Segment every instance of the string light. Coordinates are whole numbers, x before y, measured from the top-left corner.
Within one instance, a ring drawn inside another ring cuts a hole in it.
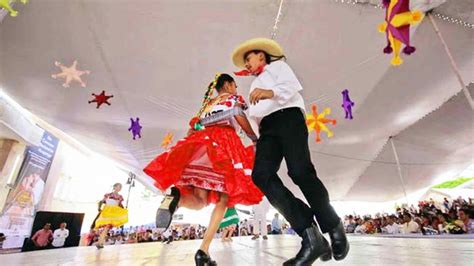
[[[465,27],[465,28],[474,29],[474,23],[470,23],[462,20],[458,18],[456,18],[449,16],[433,11],[431,11],[434,17],[450,23]],[[371,6],[378,9],[383,9],[383,5],[380,4],[381,1],[377,0],[330,0],[336,3],[346,4],[351,5],[362,5]]]
[[[474,29],[474,24],[472,23],[466,22],[459,19],[447,16],[439,13],[433,12],[432,11],[433,16],[444,21],[445,21],[462,26],[467,28]]]
[[[278,24],[280,21],[280,17],[282,13],[282,9],[283,3],[284,0],[280,0],[280,3],[278,12],[276,17],[275,18],[275,22],[272,31],[271,35],[271,39],[274,39],[276,36],[278,29]]]

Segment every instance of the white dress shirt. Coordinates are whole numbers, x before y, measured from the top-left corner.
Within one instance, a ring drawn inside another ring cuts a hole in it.
[[[400,226],[397,224],[395,223],[391,225],[389,224],[384,228],[386,233],[389,234],[399,234],[400,232]]]
[[[305,114],[305,107],[303,97],[299,92],[303,89],[300,83],[291,68],[286,62],[280,60],[271,63],[265,67],[263,72],[255,78],[251,85],[250,94],[255,88],[268,89],[273,90],[274,96],[273,98],[259,101],[256,105],[249,105],[249,118],[259,125],[261,121],[265,116],[282,109],[293,107],[299,107]]]
[[[403,224],[400,229],[401,233],[406,234],[414,233],[418,233],[420,229],[420,227],[417,222],[411,221],[407,223],[405,223]]]
[[[63,247],[65,243],[66,238],[69,236],[69,230],[67,229],[56,229],[53,234],[53,238],[52,245],[55,247]]]

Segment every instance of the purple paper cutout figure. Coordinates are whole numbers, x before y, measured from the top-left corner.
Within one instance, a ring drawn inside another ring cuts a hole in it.
[[[140,139],[141,137],[141,131],[142,127],[139,122],[139,118],[137,117],[135,122],[132,117],[131,119],[130,117],[131,124],[130,129],[129,127],[128,131],[131,131],[133,135],[133,140],[135,140],[137,135]]]
[[[352,111],[352,107],[356,104],[353,102],[352,102],[349,96],[349,91],[346,89],[341,92],[343,97],[343,102],[341,106],[344,108],[345,112],[345,119],[353,119]]]

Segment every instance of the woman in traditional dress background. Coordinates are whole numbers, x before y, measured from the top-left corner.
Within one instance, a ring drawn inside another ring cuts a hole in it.
[[[128,222],[128,210],[124,208],[122,204],[123,198],[119,193],[122,188],[121,183],[117,183],[113,185],[113,192],[105,194],[103,199],[99,203],[99,211],[100,213],[96,219],[93,223],[93,228],[98,229],[102,229],[96,247],[99,249],[103,248],[105,243],[105,239],[110,229],[114,227],[120,227]],[[103,204],[104,206],[102,210]]]

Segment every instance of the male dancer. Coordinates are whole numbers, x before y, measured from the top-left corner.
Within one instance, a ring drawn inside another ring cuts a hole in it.
[[[308,133],[305,121],[305,107],[303,98],[299,93],[303,88],[290,67],[281,59],[285,58],[282,47],[273,40],[262,38],[255,38],[247,41],[239,45],[234,51],[232,57],[233,63],[242,70],[236,75],[252,75],[257,76],[251,85],[249,98],[250,104],[249,115],[259,126],[260,137],[257,142],[255,165],[252,174],[253,181],[262,190],[269,201],[290,223],[296,232],[302,239],[302,247],[295,257],[285,262],[284,265],[307,265],[312,263],[320,257],[322,261],[331,259],[331,252],[336,260],[341,260],[345,258],[349,250],[349,245],[340,219],[330,204],[327,190],[318,177],[311,161],[308,143]],[[282,182],[277,173],[284,157],[288,168],[288,173],[293,182],[300,188],[310,207],[294,196]],[[331,241],[331,247],[314,222],[314,215],[322,231],[329,234]]]

